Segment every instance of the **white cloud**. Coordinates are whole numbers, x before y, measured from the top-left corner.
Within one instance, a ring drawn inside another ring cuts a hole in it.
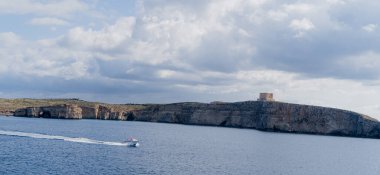
[[[69,47],[76,47],[82,49],[100,49],[107,50],[114,49],[130,38],[131,38],[134,29],[135,23],[135,17],[126,17],[118,19],[114,25],[109,25],[103,28],[102,30],[98,31],[91,29],[85,29],[81,27],[76,27],[70,30],[66,37],[66,41],[69,45]]]
[[[304,18],[300,19],[295,19],[290,22],[289,27],[293,29],[293,30],[300,31],[306,31],[311,30],[315,28],[314,24],[308,19]]]
[[[54,1],[56,0],[49,1],[45,1],[41,2],[32,0],[13,0],[9,1],[0,1],[0,13],[17,14],[34,14],[43,15],[64,16],[68,16],[74,13],[79,12],[83,12],[87,10],[88,6],[84,3],[78,0],[66,0]]]
[[[12,32],[7,32],[3,33],[0,33],[0,45],[4,46],[13,47],[14,47],[19,44],[23,42],[22,41],[20,37],[14,33]]]
[[[56,26],[61,26],[68,25],[70,24],[66,21],[58,18],[47,17],[43,17],[45,18],[34,18],[29,21],[30,24],[35,25],[39,25]]]
[[[170,78],[175,76],[177,76],[175,75],[179,73],[174,72],[176,71],[168,70],[161,70],[157,72],[159,78]]]
[[[269,18],[270,18],[277,21],[282,21],[288,17],[289,16],[288,13],[282,11],[278,11],[270,10],[268,13]]]
[[[376,24],[370,24],[363,26],[362,29],[368,32],[373,32],[377,29],[378,25]]]
[[[288,4],[284,5],[284,8],[286,12],[291,13],[296,13],[305,14],[309,13],[312,9],[312,6],[310,4],[302,3],[297,3],[295,4]]]
[[[346,4],[345,0],[326,0],[327,3],[333,4],[337,4],[341,5]]]
[[[308,19],[304,18],[300,19],[295,19],[290,22],[289,26],[292,30],[296,31],[296,34],[293,36],[296,38],[301,38],[305,36],[307,31],[313,30],[315,27],[313,23]]]
[[[344,57],[337,61],[337,65],[342,66],[340,67],[345,67],[349,68],[352,72],[352,73],[361,74],[369,74],[366,76],[377,76],[374,78],[380,78],[379,73],[380,75],[380,54],[370,50],[371,51],[365,51],[361,53],[355,55],[351,55]]]
[[[0,69],[0,75],[6,74],[13,75],[20,75],[23,77],[56,77],[68,79],[78,78],[89,75],[88,70],[88,54],[81,52],[74,52],[62,47],[58,47],[54,44],[54,40],[48,41],[36,41],[38,42],[24,40],[19,36],[13,33],[0,33],[0,42],[6,45],[8,47],[0,47],[0,60],[1,64]]]

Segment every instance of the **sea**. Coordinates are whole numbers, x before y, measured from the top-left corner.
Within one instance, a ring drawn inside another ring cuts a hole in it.
[[[372,139],[295,134],[264,132],[251,129],[243,129],[158,123],[123,121],[84,120],[70,120],[6,117],[0,116],[0,174],[73,174],[77,175],[86,174],[106,174],[112,175],[123,174],[192,175],[248,174],[259,175],[306,175],[310,174],[333,175],[356,175],[360,174],[373,175],[380,175],[380,140]],[[139,139],[140,147],[128,147],[122,142],[131,137]]]

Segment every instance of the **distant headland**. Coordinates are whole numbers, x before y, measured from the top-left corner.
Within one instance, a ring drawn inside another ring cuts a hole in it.
[[[90,119],[113,120],[139,121],[173,123],[193,125],[201,125],[256,129],[264,131],[268,131],[315,134],[371,138],[380,138],[380,124],[377,120],[365,115],[346,110],[308,105],[293,104],[275,101],[272,93],[260,93],[259,98],[255,101],[233,102],[234,103],[221,102],[201,103],[193,102],[189,102],[165,104],[112,104],[93,102],[89,102],[77,99],[0,99],[0,115],[23,117],[42,118],[71,119]]]

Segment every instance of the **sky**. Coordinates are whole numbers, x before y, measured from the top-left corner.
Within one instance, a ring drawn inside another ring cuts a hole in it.
[[[91,101],[99,101],[113,103],[167,103],[189,101],[205,102],[218,101],[233,102],[237,101],[256,100],[260,92],[273,92],[276,100],[286,102],[341,108],[362,113],[380,119],[380,13],[380,1],[372,0],[322,0],[318,1],[302,0],[207,0],[106,0],[0,0],[0,98],[78,98]]]

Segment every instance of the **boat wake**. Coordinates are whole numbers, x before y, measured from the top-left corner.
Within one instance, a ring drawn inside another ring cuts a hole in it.
[[[77,137],[69,137],[53,135],[48,135],[35,133],[31,133],[14,131],[8,131],[0,130],[0,135],[11,136],[22,137],[26,137],[40,139],[60,140],[64,141],[81,143],[92,144],[110,145],[113,146],[133,146],[131,143],[127,142],[115,142],[103,141],[95,140],[87,138]]]

